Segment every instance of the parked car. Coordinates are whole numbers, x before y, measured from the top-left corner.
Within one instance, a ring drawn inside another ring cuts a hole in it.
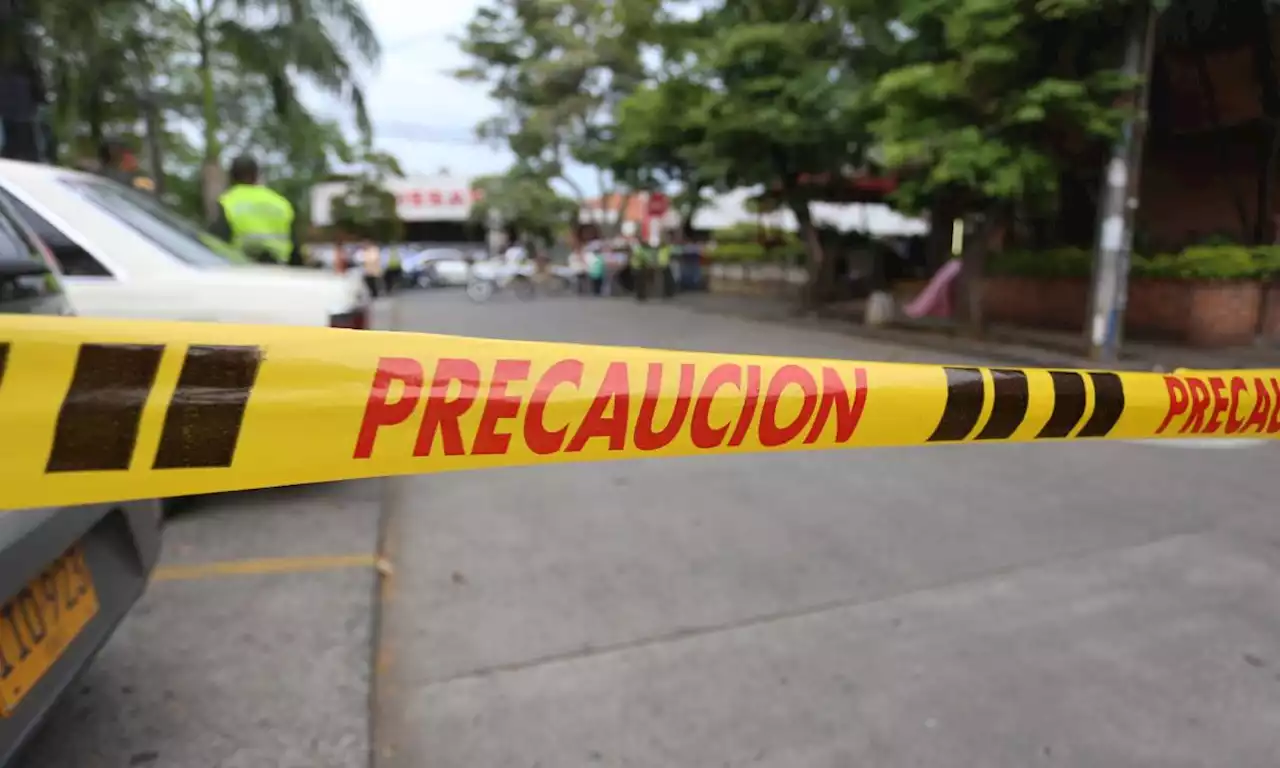
[[[62,274],[67,297],[78,314],[90,316],[362,328],[368,325],[370,297],[358,271],[345,274],[252,263],[238,250],[222,242],[151,195],[97,176],[61,168],[11,161],[0,161],[0,197],[10,204],[51,251]]]
[[[484,259],[484,254],[476,256],[455,248],[428,248],[402,258],[405,279],[418,287],[441,287],[466,285],[468,280],[468,259]]]
[[[0,765],[8,762],[42,722],[59,696],[71,686],[79,673],[88,665],[144,591],[159,554],[162,515],[157,501],[137,502],[18,510],[0,514]],[[50,258],[10,206],[0,201],[0,314],[71,314]],[[12,383],[0,396],[0,414],[22,407]],[[0,376],[4,375],[6,357],[11,365],[16,355],[11,348],[8,355],[0,354]]]

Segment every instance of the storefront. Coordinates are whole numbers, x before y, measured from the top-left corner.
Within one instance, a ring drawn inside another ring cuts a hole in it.
[[[485,224],[472,218],[473,203],[480,199],[480,191],[472,188],[469,178],[437,175],[391,179],[386,182],[386,190],[395,195],[397,216],[404,224],[404,241],[420,243],[483,243],[485,239]],[[314,186],[311,195],[312,224],[317,227],[328,227],[332,222],[332,201],[346,191],[346,183],[332,182]]]

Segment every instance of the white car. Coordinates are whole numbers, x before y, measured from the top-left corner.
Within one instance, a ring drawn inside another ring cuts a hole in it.
[[[64,276],[64,291],[78,315],[146,319],[363,328],[369,323],[369,293],[357,270],[343,275],[302,268],[257,264],[161,203],[151,195],[96,176],[62,168],[12,161],[0,161],[0,192],[44,242]]]
[[[403,268],[407,277],[420,287],[439,286],[464,286],[468,280],[468,254],[457,248],[428,248],[408,256],[402,260]],[[478,258],[485,258],[483,254]]]

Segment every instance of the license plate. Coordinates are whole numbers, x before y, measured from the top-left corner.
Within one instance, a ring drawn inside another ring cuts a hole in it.
[[[40,678],[51,668],[74,638],[78,635],[98,611],[98,599],[82,549],[74,547],[56,561],[0,609],[0,715],[9,716]]]

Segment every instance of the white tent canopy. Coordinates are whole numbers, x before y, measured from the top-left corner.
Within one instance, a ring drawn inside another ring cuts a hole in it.
[[[860,231],[872,236],[882,237],[924,235],[929,231],[928,222],[922,219],[906,217],[884,204],[846,204],[812,203],[811,210],[816,223],[833,227],[841,231]],[[799,229],[794,215],[788,208],[764,214],[751,213],[747,207],[748,201],[760,193],[760,188],[742,188],[713,198],[698,209],[693,218],[693,228],[706,231],[730,227],[739,224],[761,222],[767,226],[795,232]]]

